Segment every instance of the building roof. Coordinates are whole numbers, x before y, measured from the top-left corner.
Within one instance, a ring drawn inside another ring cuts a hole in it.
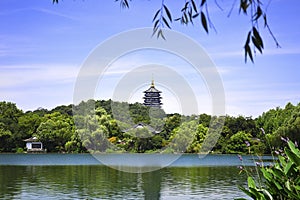
[[[155,134],[159,133],[161,132],[154,129],[154,128],[149,125],[145,124],[140,122],[140,123],[134,125],[130,128],[123,131],[123,132],[127,132],[134,129],[145,128],[146,128],[151,132]]]
[[[154,84],[154,80],[152,80],[150,88],[145,91],[144,92],[144,93],[153,92],[157,93],[161,93],[162,92],[156,89]]]
[[[31,137],[22,141],[29,142],[34,142],[38,141],[37,137]]]

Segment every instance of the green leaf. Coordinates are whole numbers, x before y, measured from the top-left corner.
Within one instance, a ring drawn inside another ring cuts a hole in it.
[[[203,27],[208,34],[208,30],[207,21],[205,15],[202,11],[201,14],[201,22]]]
[[[155,20],[154,27],[155,28],[156,28],[159,22],[159,20],[157,20],[156,22]]]
[[[261,52],[259,53],[262,53],[262,49],[257,39],[253,36],[252,37],[252,42],[256,48]]]
[[[288,141],[288,145],[291,151],[300,158],[300,153],[299,149],[296,148],[294,143],[290,140]]]
[[[164,17],[162,18],[165,25],[170,29],[171,29],[171,28],[166,19]]]
[[[288,162],[284,169],[284,173],[287,175],[290,174],[290,170],[294,168],[291,168],[293,164],[292,162]]]
[[[269,200],[273,200],[273,198],[269,191],[265,189],[262,189],[263,194],[265,194],[268,198]]]
[[[298,168],[300,165],[300,158],[290,150],[286,148],[285,151],[286,154],[291,161],[295,163]]]
[[[255,182],[253,178],[250,176],[249,175],[247,180],[248,184],[248,187],[251,188],[256,188]]]
[[[272,176],[265,168],[261,168],[261,170],[263,174],[263,175],[268,181],[272,181]]]
[[[253,199],[263,199],[263,195],[259,192],[257,188],[249,188],[249,190],[253,195],[254,193],[255,198]]]
[[[264,48],[263,41],[259,33],[255,27],[253,27],[253,34],[256,39],[257,42],[259,46],[263,49]]]
[[[250,59],[253,63],[253,57],[251,49],[249,45],[250,44],[246,44],[244,48],[245,48],[245,62],[247,62],[247,57],[248,55]]]
[[[260,51],[261,54],[262,52],[262,50],[258,42],[254,36],[250,37],[252,38],[252,42],[256,48]]]
[[[191,1],[192,3],[193,8],[196,13],[198,12],[197,9],[197,7],[194,1],[194,0]]]
[[[197,13],[193,15],[192,18],[195,18],[199,16],[199,13]]]
[[[206,2],[206,0],[202,0],[200,6],[202,7]]]
[[[242,10],[244,14],[247,14],[247,9],[249,5],[247,1],[248,0],[241,0],[240,7],[240,12]]]
[[[285,183],[286,188],[291,191],[291,185],[289,180],[288,179]]]
[[[249,45],[251,33],[251,31],[249,31],[247,37],[245,44],[245,45]]]
[[[241,186],[239,186],[237,187],[247,195],[253,198],[254,199],[255,199],[255,195],[253,193]]]
[[[267,15],[265,14],[263,15],[264,23],[264,27],[266,27],[268,25],[267,20]]]
[[[187,24],[188,22],[188,18],[186,12],[184,12],[183,23]]]
[[[283,189],[281,185],[281,184],[274,180],[273,183],[276,185],[277,189],[282,190]]]
[[[261,6],[257,6],[257,9],[254,20],[256,21],[257,20],[261,17],[262,13],[262,11],[260,7]]]
[[[172,22],[172,17],[170,12],[168,8],[166,7],[168,6],[163,5],[164,8],[168,17],[170,22]]]
[[[160,9],[159,9],[154,16],[152,22],[155,21],[155,20],[160,12]]]
[[[287,164],[284,157],[282,156],[278,156],[278,160],[279,159],[281,165],[284,166]]]
[[[158,32],[157,37],[157,38],[161,37],[165,40],[166,40],[163,34],[163,32],[161,28]]]

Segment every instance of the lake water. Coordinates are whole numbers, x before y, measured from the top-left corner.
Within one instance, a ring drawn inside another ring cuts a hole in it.
[[[247,197],[236,187],[239,185],[245,185],[246,181],[245,175],[239,173],[238,166],[242,164],[236,155],[209,155],[200,159],[198,155],[183,155],[171,165],[163,168],[145,173],[130,173],[113,168],[102,164],[93,156],[89,154],[0,154],[0,199],[107,199],[147,199],[151,200],[160,199],[233,199],[239,197]],[[142,155],[118,154],[116,155],[109,155],[115,158],[123,158],[138,157],[140,161]],[[244,155],[243,159],[244,165],[253,166],[254,164],[252,157]],[[171,155],[159,155],[161,159],[168,159]],[[148,166],[140,166],[137,168],[144,168]],[[134,166],[135,162],[130,164]]]

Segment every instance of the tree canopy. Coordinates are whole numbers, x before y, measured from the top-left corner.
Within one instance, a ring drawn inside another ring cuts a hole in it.
[[[255,153],[259,154],[270,153],[273,149],[271,148],[283,149],[286,144],[285,139],[288,138],[299,143],[300,141],[300,102],[297,106],[289,103],[283,108],[279,108],[271,109],[256,118],[240,116],[235,117],[231,116],[225,116],[225,122],[220,136],[215,145],[209,138],[213,133],[208,134],[211,126],[218,121],[216,117],[205,114],[187,116],[176,113],[163,115],[157,113],[165,113],[161,109],[156,111],[156,115],[151,116],[151,120],[149,120],[149,108],[139,103],[130,104],[123,102],[102,101],[89,100],[78,105],[59,106],[51,110],[41,109],[25,112],[17,108],[16,104],[9,102],[0,102],[1,111],[0,114],[0,152],[18,152],[26,150],[24,139],[35,136],[41,141],[48,152],[68,152],[72,153],[91,152],[134,152],[138,153],[151,152],[173,152],[198,153],[206,149],[206,145],[214,145],[212,152],[219,153],[238,153],[242,154]],[[115,119],[110,105],[127,105],[129,112],[124,112],[125,116],[122,116],[123,112],[118,113],[118,119]],[[81,115],[75,112],[69,112],[69,107],[78,110],[88,107],[90,103],[95,103],[95,113],[88,112]],[[143,128],[135,128],[137,123],[144,124]],[[127,120],[128,117],[133,120]],[[206,138],[207,142],[203,143]]]

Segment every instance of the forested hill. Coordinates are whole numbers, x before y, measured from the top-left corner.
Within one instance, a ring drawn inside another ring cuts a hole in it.
[[[25,151],[25,142],[22,140],[35,136],[41,141],[48,152],[60,152],[81,153],[89,151],[100,152],[112,152],[116,151],[121,152],[169,152],[184,151],[187,153],[198,153],[208,132],[211,119],[215,117],[205,114],[187,116],[183,116],[179,114],[165,114],[162,109],[151,110],[139,103],[130,104],[126,103],[113,102],[110,100],[103,100],[99,101],[89,100],[74,107],[75,112],[73,112],[73,105],[64,106],[66,105],[59,106],[51,110],[41,109],[25,112],[17,108],[15,104],[10,102],[0,102],[0,152],[21,152]],[[239,117],[226,116],[223,129],[217,143],[212,150],[216,153],[250,153],[270,153],[270,148],[278,149],[283,148],[284,143],[283,140],[287,138],[298,143],[300,142],[300,102],[297,106],[289,103],[283,108],[278,108],[272,109],[264,113],[254,120],[250,117],[238,116]],[[79,110],[83,110],[90,105],[95,105],[95,112],[80,114]],[[171,141],[186,141],[189,140],[188,146],[181,147],[179,142],[174,145]],[[141,128],[134,128],[136,124],[140,124]]]

